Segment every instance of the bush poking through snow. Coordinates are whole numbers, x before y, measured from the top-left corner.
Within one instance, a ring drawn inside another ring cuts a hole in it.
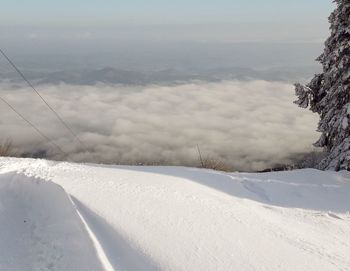
[[[200,163],[201,168],[211,169],[219,171],[224,171],[228,172],[232,171],[232,168],[221,160],[217,159],[211,157],[203,158],[201,150],[199,146],[200,145],[197,145],[198,155]]]
[[[222,171],[229,172],[233,171],[231,167],[222,161],[221,160],[209,157],[208,157],[202,161],[201,166],[202,168],[211,169],[218,171]]]
[[[10,140],[7,140],[2,143],[0,143],[0,156],[6,157],[10,156],[14,156],[13,144],[12,143]]]

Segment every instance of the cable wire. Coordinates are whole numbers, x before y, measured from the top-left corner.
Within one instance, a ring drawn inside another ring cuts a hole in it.
[[[68,157],[69,155],[65,151],[64,152],[60,146],[53,142],[53,140],[51,139],[42,132],[41,132],[39,128],[38,128],[30,121],[25,117],[18,111],[8,102],[3,98],[1,96],[0,99],[1,100],[13,111],[24,121],[29,125],[42,137],[49,143],[55,147],[63,154]]]
[[[85,150],[87,150],[86,146],[84,144],[77,135],[71,128],[62,118],[56,111],[44,98],[31,83],[17,67],[14,63],[0,47],[0,52],[8,62],[15,70],[28,85],[29,85],[45,104],[54,114],[63,125],[70,133],[81,145]]]

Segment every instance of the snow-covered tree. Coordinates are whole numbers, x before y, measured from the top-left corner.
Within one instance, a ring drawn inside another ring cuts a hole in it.
[[[317,60],[323,65],[323,72],[314,76],[310,83],[306,85],[296,84],[296,94],[299,98],[295,103],[304,108],[309,108],[320,115],[320,120],[318,129],[322,134],[320,138],[315,144],[315,146],[324,148],[327,153],[326,157],[319,165],[319,169],[344,170],[342,169],[350,170],[350,68],[350,0],[335,0],[337,7],[333,13],[329,16],[331,35],[325,43],[325,48],[323,53]]]

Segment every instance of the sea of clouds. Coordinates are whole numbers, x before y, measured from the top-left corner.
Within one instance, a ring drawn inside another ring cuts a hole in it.
[[[287,83],[259,81],[226,81],[218,83],[192,82],[169,86],[160,86],[154,85],[133,87],[129,86],[98,84],[94,86],[50,85],[40,86],[38,90],[72,128],[86,146],[81,146],[46,107],[29,87],[0,84],[0,95],[5,99],[39,128],[70,156],[64,158],[58,150],[39,136],[36,132],[0,101],[0,141],[10,139],[16,147],[17,153],[44,154],[49,158],[101,163],[138,164],[199,165],[197,144],[200,148],[203,156],[222,161],[229,165],[235,170],[260,170],[281,163],[289,163],[295,155],[311,151],[311,145],[318,137],[316,130],[318,117],[307,110],[300,109],[293,103],[295,99],[293,86]]]

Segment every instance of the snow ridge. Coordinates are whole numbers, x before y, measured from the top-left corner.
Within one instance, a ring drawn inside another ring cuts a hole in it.
[[[69,195],[69,198],[72,204],[75,208],[77,212],[77,213],[84,225],[86,230],[94,245],[94,247],[96,250],[97,255],[103,266],[105,271],[115,271],[115,270],[109,261],[103,248],[93,231],[92,231],[90,227],[74,202],[74,201]]]

